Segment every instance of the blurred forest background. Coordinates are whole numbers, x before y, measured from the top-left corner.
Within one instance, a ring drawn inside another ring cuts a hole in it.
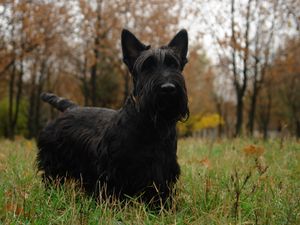
[[[121,30],[125,27],[131,30],[142,41],[156,46],[165,45],[180,28],[186,28],[190,33],[189,62],[184,72],[188,88],[191,114],[189,122],[179,124],[178,128],[181,136],[224,137],[232,137],[242,135],[256,136],[265,138],[283,135],[300,137],[300,0],[227,0],[223,1],[213,0],[116,0],[112,1],[98,0],[68,0],[63,1],[45,0],[0,0],[0,136],[12,139],[17,136],[36,137],[40,129],[50,120],[57,116],[57,112],[47,105],[42,103],[39,96],[43,91],[53,92],[83,105],[120,108],[131,89],[130,75],[122,62],[120,39]]]

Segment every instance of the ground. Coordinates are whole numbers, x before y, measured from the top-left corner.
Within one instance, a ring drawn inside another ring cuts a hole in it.
[[[182,172],[177,188],[177,193],[173,200],[173,206],[169,209],[164,209],[159,212],[150,211],[146,206],[133,200],[123,204],[114,201],[98,203],[81,192],[74,184],[70,183],[63,187],[52,187],[46,190],[35,170],[36,145],[34,141],[28,141],[21,138],[13,142],[5,140],[0,140],[0,224],[81,224],[138,224],[300,224],[300,142],[293,139],[284,139],[270,140],[266,142],[250,139],[218,140],[185,139],[179,141],[178,157]]]

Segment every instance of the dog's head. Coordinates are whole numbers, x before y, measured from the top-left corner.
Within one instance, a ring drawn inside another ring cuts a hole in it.
[[[168,45],[157,48],[152,48],[140,42],[132,33],[127,30],[123,30],[122,35],[122,39],[123,61],[127,66],[132,76],[134,85],[133,90],[133,94],[141,111],[149,113],[152,118],[156,120],[161,118],[167,121],[177,121],[188,117],[189,113],[188,105],[188,101],[185,82],[182,72],[184,67],[187,62],[188,40],[188,35],[186,30],[182,30],[176,34],[174,38],[170,41]]]

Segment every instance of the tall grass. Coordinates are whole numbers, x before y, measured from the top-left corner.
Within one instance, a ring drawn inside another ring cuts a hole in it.
[[[300,224],[300,143],[295,140],[289,139],[283,141],[273,140],[266,142],[255,140],[243,139],[212,141],[193,139],[179,140],[178,157],[182,172],[173,201],[172,207],[168,209],[163,209],[159,212],[151,212],[145,205],[133,200],[123,203],[113,201],[100,203],[82,193],[74,183],[69,183],[64,186],[45,189],[40,178],[36,173],[34,163],[36,152],[35,142],[22,139],[14,142],[0,140],[0,223],[7,224]]]

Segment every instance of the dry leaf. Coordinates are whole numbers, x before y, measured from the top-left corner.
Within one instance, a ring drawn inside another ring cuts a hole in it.
[[[265,151],[263,147],[261,147],[253,145],[249,145],[243,148],[245,149],[243,149],[244,153],[248,156],[253,156],[257,157],[262,155],[264,152]]]

